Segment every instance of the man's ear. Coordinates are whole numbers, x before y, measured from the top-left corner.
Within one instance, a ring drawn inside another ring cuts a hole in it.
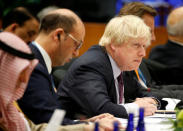
[[[59,42],[61,37],[61,34],[58,33],[57,35]]]
[[[9,32],[10,31],[11,32],[15,32],[15,30],[20,26],[18,24],[14,23],[12,24],[8,27]]]
[[[112,44],[109,44],[110,49],[113,51],[117,50],[116,49],[116,46],[115,45],[111,43]]]
[[[58,41],[61,41],[62,37],[61,37],[64,33],[63,29],[61,28],[59,28],[55,30],[53,34],[54,39]]]

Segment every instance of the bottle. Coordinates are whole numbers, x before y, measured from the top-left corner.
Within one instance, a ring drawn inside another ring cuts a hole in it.
[[[119,131],[119,123],[117,122],[115,122],[113,123],[114,127],[114,131]]]
[[[136,128],[136,131],[145,131],[144,118],[144,108],[140,108],[139,111],[139,117],[138,124]]]
[[[99,131],[99,123],[97,122],[96,121],[94,131]]]
[[[131,112],[129,115],[128,122],[127,126],[126,131],[133,131],[134,125],[133,120],[134,116]]]

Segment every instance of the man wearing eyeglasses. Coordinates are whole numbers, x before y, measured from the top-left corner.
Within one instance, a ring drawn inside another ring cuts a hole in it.
[[[79,48],[82,46],[82,42],[84,38],[85,34],[85,29],[83,24],[79,17],[71,11],[67,9],[58,9],[46,15],[43,19],[40,26],[40,30],[38,35],[36,39],[30,45],[30,47],[35,56],[39,61],[39,63],[33,72],[30,78],[27,89],[23,97],[19,102],[20,107],[28,118],[32,120],[36,124],[46,122],[48,122],[52,115],[53,111],[57,108],[61,108],[60,104],[57,100],[56,90],[55,89],[51,74],[53,68],[51,67],[64,65],[65,63],[70,61],[74,57],[78,56],[79,52]],[[66,121],[65,119],[65,125],[73,121]]]

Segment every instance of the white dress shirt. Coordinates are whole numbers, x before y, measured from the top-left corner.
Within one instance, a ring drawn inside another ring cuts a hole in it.
[[[50,56],[48,54],[37,42],[33,41],[32,44],[36,46],[40,52],[43,57],[44,61],[46,64],[46,66],[48,70],[49,74],[51,74],[52,68],[51,64],[52,66],[52,64]]]

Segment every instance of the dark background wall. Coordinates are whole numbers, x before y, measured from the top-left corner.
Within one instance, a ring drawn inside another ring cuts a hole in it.
[[[28,8],[30,12],[31,12],[35,15],[42,9],[48,6],[52,5],[57,6],[63,8],[68,8],[72,10],[79,15],[84,22],[100,22],[104,23],[108,22],[108,20],[115,16],[123,5],[129,2],[136,1],[140,1],[146,4],[148,4],[156,8],[159,14],[155,19],[157,21],[155,22],[156,26],[159,26],[166,25],[166,20],[167,16],[172,9],[183,5],[183,0],[0,0],[0,17],[2,15],[1,14],[5,14],[11,9],[18,6],[24,6]]]
[[[183,0],[0,0],[0,20],[2,14],[5,14],[11,9],[18,6],[24,6],[26,7],[35,15],[42,9],[48,6],[54,5],[63,8],[68,8],[72,10],[79,15],[84,22],[86,29],[86,34],[84,42],[84,44],[80,50],[80,55],[82,55],[91,45],[96,44],[97,44],[100,38],[103,33],[105,27],[108,20],[115,16],[118,12],[121,7],[126,3],[134,1],[141,1],[147,4],[149,4],[155,8],[156,8],[159,14],[155,19],[156,19],[156,27],[155,29],[156,39],[147,50],[146,54],[148,58],[149,51],[156,45],[165,43],[167,40],[167,34],[165,26],[167,16],[172,9],[183,5]],[[0,21],[0,28],[1,26],[1,19]]]
[[[11,9],[18,6],[24,6],[28,8],[30,12],[31,12],[35,15],[43,8],[52,5],[57,6],[63,8],[68,8],[72,10],[76,13],[81,17],[83,21],[92,22],[106,22],[110,19],[115,15],[116,7],[116,0],[0,0],[0,7],[3,11],[4,15],[5,14]]]

